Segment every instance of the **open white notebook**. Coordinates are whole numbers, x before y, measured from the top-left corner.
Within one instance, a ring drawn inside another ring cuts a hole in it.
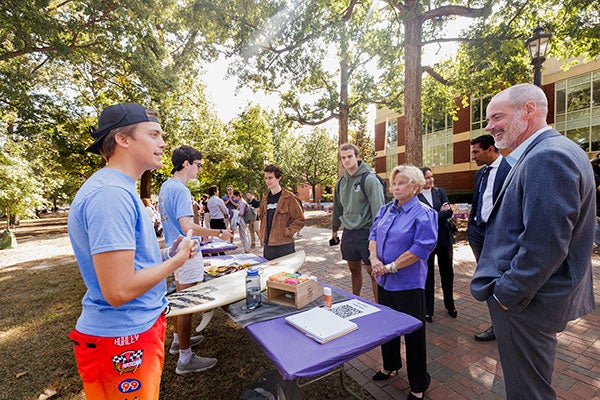
[[[325,343],[355,330],[358,329],[357,324],[340,317],[332,312],[319,307],[316,307],[307,311],[292,315],[285,318],[286,322],[316,341],[320,343]]]

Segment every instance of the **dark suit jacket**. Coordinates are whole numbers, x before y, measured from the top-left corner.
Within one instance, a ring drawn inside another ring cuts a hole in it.
[[[494,294],[515,316],[536,328],[548,332],[561,332],[568,321],[586,314],[595,308],[592,279],[591,258],[595,227],[595,190],[593,172],[587,156],[576,144],[553,129],[548,129],[535,138],[508,174],[488,221],[485,240],[480,258],[471,283],[471,293],[477,299],[483,301],[488,299]]]
[[[428,205],[437,211],[438,217],[438,233],[437,246],[448,246],[454,244],[454,238],[448,226],[448,219],[452,217],[453,213],[452,209],[444,211],[440,211],[442,204],[449,202],[449,201],[444,189],[434,187],[432,190],[432,196],[433,204],[429,204],[425,197],[421,193],[417,195],[421,202]]]
[[[501,189],[506,177],[511,169],[510,164],[506,161],[505,157],[503,157],[497,170],[494,182],[493,192],[492,194],[493,202],[496,202]],[[468,222],[469,226],[475,223],[475,217],[477,213],[477,208],[480,194],[479,191],[481,184],[481,179],[483,174],[484,168],[480,168],[476,173],[475,177],[475,181],[470,214]]]

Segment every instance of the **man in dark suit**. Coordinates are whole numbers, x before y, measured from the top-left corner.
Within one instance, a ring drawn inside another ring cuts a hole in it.
[[[471,140],[471,153],[473,161],[479,166],[485,165],[485,167],[478,170],[475,176],[475,182],[473,194],[471,211],[468,222],[467,233],[468,239],[476,260],[479,260],[485,237],[486,224],[493,205],[497,198],[504,181],[510,170],[510,165],[503,156],[499,154],[498,150],[495,145],[495,141],[493,136],[489,134],[485,134]],[[482,341],[487,341],[496,340],[492,325],[489,328],[482,332],[474,335],[475,340]]]
[[[531,84],[522,84],[508,88],[493,97],[487,108],[487,131],[494,135],[498,148],[512,148],[509,162],[512,166],[487,221],[486,237],[479,261],[471,283],[471,293],[476,299],[487,302],[497,341],[504,376],[507,399],[549,400],[557,398],[551,384],[556,351],[557,333],[565,329],[567,322],[589,313],[595,307],[591,266],[591,259],[595,225],[595,187],[592,169],[586,153],[577,145],[546,124],[548,108],[547,98],[541,89]]]
[[[425,178],[426,183],[422,191],[417,195],[420,201],[428,205],[437,211],[438,217],[438,235],[436,247],[427,260],[428,270],[425,287],[425,308],[426,312],[425,319],[429,322],[433,322],[434,306],[435,278],[435,257],[437,256],[438,265],[444,301],[444,305],[449,315],[453,318],[457,318],[457,312],[455,305],[453,294],[453,283],[454,279],[453,264],[453,250],[454,238],[448,221],[453,215],[453,211],[451,207],[446,193],[443,188],[434,187],[434,177],[430,167],[422,167],[421,170]]]

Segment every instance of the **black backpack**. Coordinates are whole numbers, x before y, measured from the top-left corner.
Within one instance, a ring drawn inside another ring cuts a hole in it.
[[[387,192],[387,184],[386,180],[379,176],[377,173],[373,172],[366,172],[362,174],[359,185],[362,193],[365,197],[366,198],[368,198],[365,188],[365,181],[367,177],[369,174],[373,174],[378,180],[382,186],[384,198],[384,201],[387,201],[388,197]],[[339,187],[342,177],[338,181],[335,188],[336,192],[339,190]]]
[[[383,191],[384,199],[387,199],[387,181],[378,175],[377,173],[373,172],[372,174],[376,177],[382,186]],[[366,178],[369,173],[364,173],[361,178],[360,184],[361,190],[364,196],[367,197],[365,189],[365,182]]]
[[[283,379],[279,372],[274,370],[270,370],[262,374],[257,381],[241,394],[240,400],[300,400],[302,397],[299,387],[292,381]]]

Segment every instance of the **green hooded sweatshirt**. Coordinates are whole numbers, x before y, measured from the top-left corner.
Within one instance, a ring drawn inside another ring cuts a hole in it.
[[[332,231],[338,231],[341,224],[346,229],[354,230],[369,229],[373,222],[374,217],[385,202],[382,185],[379,181],[373,174],[373,169],[359,159],[357,172],[350,176],[346,170],[336,187],[340,189],[334,193],[334,200],[332,222]],[[365,197],[360,187],[361,178],[364,173],[369,174],[365,180],[365,193],[368,195]]]

